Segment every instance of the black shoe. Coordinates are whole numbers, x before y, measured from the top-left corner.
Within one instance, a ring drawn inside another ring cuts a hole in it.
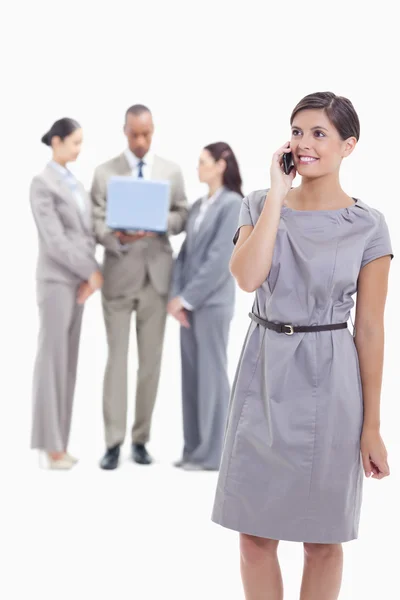
[[[133,443],[132,446],[132,458],[136,463],[144,465],[148,465],[152,463],[153,461],[151,457],[148,453],[146,449],[144,444],[137,444]]]
[[[105,470],[112,470],[117,468],[119,463],[120,446],[118,445],[108,449],[105,454],[100,463],[100,467]]]

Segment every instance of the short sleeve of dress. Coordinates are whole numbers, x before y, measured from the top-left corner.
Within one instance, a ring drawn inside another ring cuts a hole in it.
[[[372,235],[368,240],[365,247],[361,264],[361,268],[370,262],[378,258],[388,255],[390,255],[392,259],[394,256],[392,248],[389,230],[384,216],[380,213],[380,218],[376,227]]]
[[[240,228],[245,225],[249,225],[254,226],[254,224],[250,213],[249,198],[248,196],[243,199],[239,215],[238,227],[233,239],[233,243],[236,244],[239,237]]]

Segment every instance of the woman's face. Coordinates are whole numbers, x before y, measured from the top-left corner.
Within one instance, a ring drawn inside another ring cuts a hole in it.
[[[83,140],[83,134],[82,129],[76,129],[73,133],[66,137],[62,140],[58,137],[53,138],[52,144],[54,151],[59,159],[66,163],[76,161],[80,153]]]
[[[290,144],[296,170],[300,176],[311,178],[317,178],[338,170],[343,158],[351,154],[357,142],[356,138],[352,137],[346,140],[342,140],[337,130],[327,116],[324,110],[314,109],[300,111],[294,119],[292,125],[292,135]]]
[[[226,165],[225,161],[221,160],[217,161],[216,162],[208,150],[203,150],[199,158],[198,169],[198,174],[200,182],[204,183],[209,184],[223,177],[223,173],[225,169]]]

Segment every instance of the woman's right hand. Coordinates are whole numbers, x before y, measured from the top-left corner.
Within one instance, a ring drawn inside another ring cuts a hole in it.
[[[289,141],[285,145],[280,148],[274,153],[270,170],[271,186],[271,191],[276,192],[282,199],[282,205],[291,188],[293,180],[296,176],[296,168],[293,166],[289,175],[286,175],[283,169],[282,158],[285,153],[289,153],[291,151]]]

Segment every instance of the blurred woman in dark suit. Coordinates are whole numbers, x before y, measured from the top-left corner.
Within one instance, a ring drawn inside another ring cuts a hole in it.
[[[67,168],[67,164],[78,159],[82,143],[82,129],[75,120],[64,118],[54,123],[50,130],[42,137],[42,142],[52,148],[52,159],[41,173],[33,178],[30,190],[30,200],[39,238],[39,252],[37,268],[37,297],[40,321],[40,328],[34,376],[33,397],[32,448],[44,451],[47,455],[49,467],[55,469],[69,469],[77,462],[67,451],[73,404],[82,316],[84,302],[96,290],[102,286],[103,279],[95,257],[95,245],[91,223],[91,205],[83,187]]]
[[[182,399],[183,405],[184,445],[182,457],[175,465],[188,470],[218,470],[220,462],[230,391],[227,369],[227,347],[230,324],[234,312],[235,292],[235,283],[229,271],[229,263],[233,247],[232,239],[236,230],[243,195],[241,188],[242,182],[237,160],[230,146],[222,141],[205,147],[200,156],[198,169],[200,181],[208,185],[208,193],[192,205],[187,224],[187,235],[175,264],[173,280],[172,297],[167,311],[181,322]]]

